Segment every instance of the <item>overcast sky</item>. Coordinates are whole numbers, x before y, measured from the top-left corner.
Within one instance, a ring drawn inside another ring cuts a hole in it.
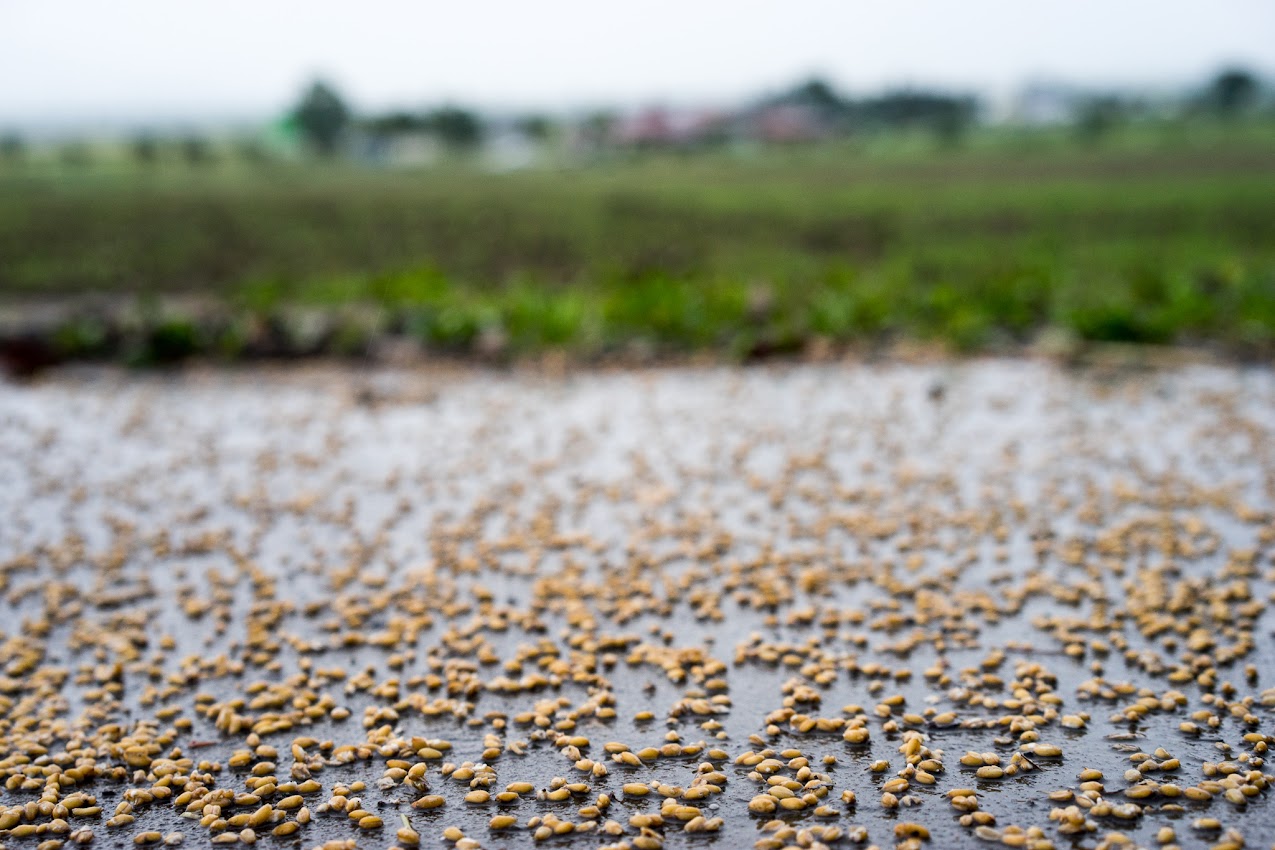
[[[331,79],[359,109],[373,109],[453,100],[488,108],[572,108],[605,103],[727,102],[817,73],[854,92],[902,84],[935,85],[997,95],[1035,78],[1086,84],[1181,85],[1201,79],[1223,63],[1240,62],[1267,73],[1275,69],[1275,0],[774,0],[508,0],[322,2],[312,0],[0,0],[0,126],[73,120],[140,121],[276,115],[289,105],[305,81],[319,74]]]

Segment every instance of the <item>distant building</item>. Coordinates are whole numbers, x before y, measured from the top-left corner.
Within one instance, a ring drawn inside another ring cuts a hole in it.
[[[656,107],[646,109],[638,113],[622,117],[615,122],[611,129],[610,138],[613,143],[625,146],[660,146],[674,143],[675,137],[669,113],[666,109]]]
[[[733,117],[730,113],[712,109],[673,110],[661,107],[653,107],[618,119],[611,128],[609,136],[611,143],[625,147],[689,147],[725,140],[730,136]]]
[[[827,137],[829,133],[826,123],[816,110],[806,105],[781,103],[762,106],[743,117],[746,138],[770,144],[787,144],[816,141]]]
[[[419,167],[436,163],[443,153],[443,146],[433,135],[424,131],[406,131],[389,133],[362,131],[353,135],[347,146],[354,158],[367,164],[389,167]]]
[[[1074,120],[1082,96],[1080,91],[1073,87],[1051,83],[1034,83],[1023,88],[1011,102],[1008,118],[1013,122],[1032,126],[1044,126],[1064,124]]]
[[[483,145],[483,158],[488,168],[498,171],[509,171],[522,169],[536,165],[543,155],[545,146],[543,142],[512,126],[495,126],[488,133]]]

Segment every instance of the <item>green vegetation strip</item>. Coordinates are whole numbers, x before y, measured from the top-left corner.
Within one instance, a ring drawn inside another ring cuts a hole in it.
[[[1244,353],[1266,353],[1275,345],[1275,135],[1250,130],[1233,141],[1154,140],[1107,149],[982,147],[885,156],[827,147],[750,160],[722,156],[652,157],[569,171],[493,175],[467,171],[372,172],[280,165],[183,171],[10,172],[0,175],[0,291],[9,318],[2,333],[10,342],[37,334],[51,358],[119,357],[142,363],[213,353],[224,357],[364,352],[378,340],[396,335],[440,352],[515,355],[558,349],[587,358],[636,350],[672,353],[708,351],[735,358],[796,350],[813,342],[868,344],[899,337],[940,341],[962,351],[1025,343],[1049,328],[1079,340],[1209,344]],[[24,303],[60,303],[56,321],[23,321]]]

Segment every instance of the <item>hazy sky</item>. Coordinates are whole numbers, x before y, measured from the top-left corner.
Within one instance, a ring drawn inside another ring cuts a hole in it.
[[[811,0],[536,0],[431,2],[278,0],[0,0],[0,125],[65,120],[197,119],[202,116],[270,116],[287,107],[305,81],[318,73],[332,79],[356,106],[367,109],[455,100],[490,108],[532,107],[557,109],[604,103],[728,101],[818,72],[852,91],[913,82],[1003,94],[1025,80],[1043,78],[1089,84],[1171,85],[1194,82],[1225,62],[1241,62],[1268,73],[1275,67],[1275,0]]]

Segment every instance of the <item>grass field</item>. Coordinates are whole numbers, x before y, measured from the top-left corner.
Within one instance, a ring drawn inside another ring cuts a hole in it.
[[[854,345],[901,337],[937,340],[964,351],[1029,341],[1048,327],[1082,340],[1213,344],[1239,352],[1269,352],[1275,344],[1275,127],[1253,126],[1114,140],[1100,147],[993,139],[948,152],[923,143],[819,148],[758,155],[650,156],[566,169],[490,174],[466,168],[390,172],[301,165],[62,169],[31,165],[0,170],[0,298],[9,305],[106,293],[132,306],[128,323],[83,309],[51,332],[60,355],[111,355],[126,349],[141,361],[212,351],[228,357],[263,349],[359,352],[377,334],[402,333],[437,351],[468,352],[482,345],[517,354],[558,348],[589,356],[640,346],[657,351],[709,350],[733,356],[794,350],[817,338]]]

